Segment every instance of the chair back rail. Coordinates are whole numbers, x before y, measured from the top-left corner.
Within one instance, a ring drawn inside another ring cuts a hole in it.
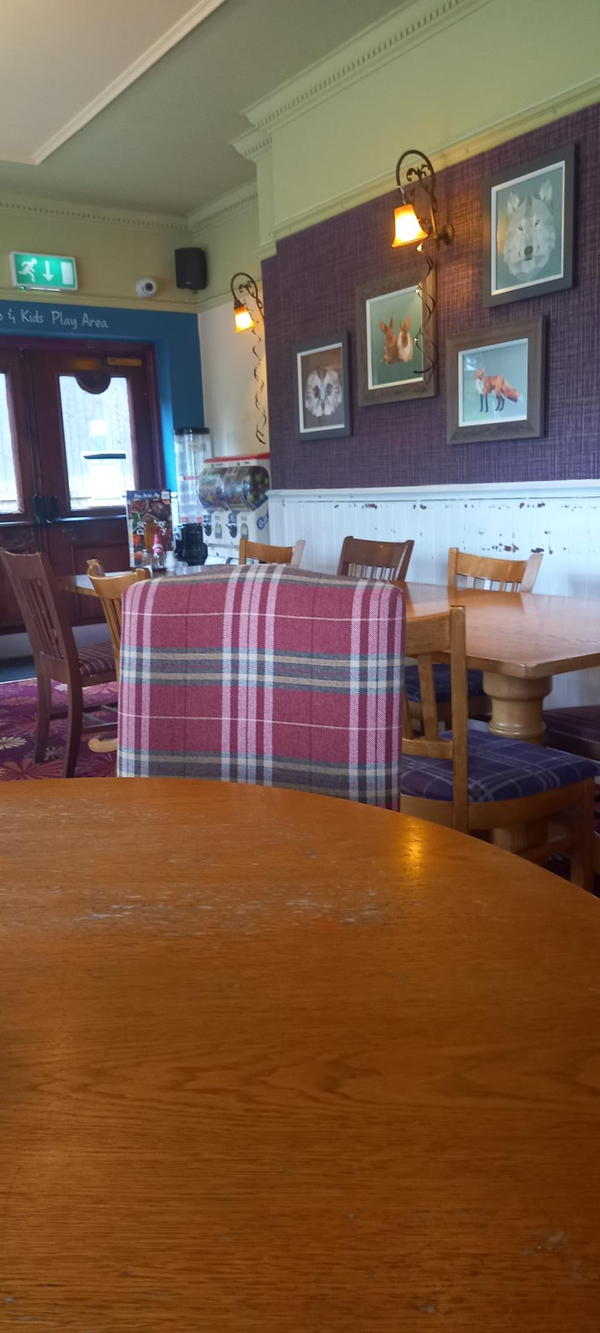
[[[446,613],[408,621],[406,627],[406,655],[415,659],[418,667],[422,710],[420,735],[415,735],[414,722],[405,697],[404,704],[403,750],[408,755],[451,760],[453,767],[453,827],[465,833],[468,829],[468,755],[467,742],[468,720],[465,611],[463,607],[453,607]],[[433,667],[434,659],[442,655],[450,655],[452,701],[451,705],[452,725],[452,740],[440,740]]]
[[[119,679],[122,618],[122,597],[129,587],[138,582],[145,581],[151,577],[149,568],[142,567],[118,576],[98,576],[90,571],[89,576],[94,589],[102,604],[102,608],[106,619],[114,652],[117,682]],[[90,561],[87,570],[94,562]]]
[[[238,563],[243,565],[250,561],[262,564],[281,564],[296,568],[300,567],[306,543],[302,540],[298,540],[292,547],[276,546],[260,543],[251,542],[248,538],[242,537],[240,541]]]
[[[402,542],[379,542],[347,536],[344,540],[340,556],[337,572],[338,576],[375,579],[381,581],[398,582],[406,579],[414,545],[413,539]]]
[[[77,651],[71,625],[52,569],[45,555],[40,553],[26,554],[15,554],[0,550],[3,563],[21,612],[35,660],[65,663],[77,676],[79,671]]]
[[[453,547],[449,549],[447,582],[449,586],[483,587],[488,590],[532,592],[543,557],[543,551],[533,551],[527,560],[508,560],[492,557],[486,557],[462,552]],[[458,578],[465,581],[459,585]]]

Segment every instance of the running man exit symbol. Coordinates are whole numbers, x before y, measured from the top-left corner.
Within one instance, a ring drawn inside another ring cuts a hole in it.
[[[12,285],[19,288],[40,291],[77,290],[77,277],[75,261],[72,257],[31,254],[31,252],[11,252],[10,259]]]

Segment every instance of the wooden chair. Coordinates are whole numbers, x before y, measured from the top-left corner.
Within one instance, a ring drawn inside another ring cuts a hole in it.
[[[95,561],[88,561],[88,572],[95,591],[101,602],[109,630],[114,654],[116,677],[118,682],[120,674],[120,658],[122,611],[122,595],[132,584],[151,578],[150,570],[144,567],[116,576],[100,576],[92,571],[92,567],[99,564]],[[89,740],[89,749],[95,752],[115,752],[118,747],[117,737],[103,739],[95,737]]]
[[[479,556],[461,552],[456,548],[450,548],[448,556],[447,581],[450,588],[468,587],[472,588],[479,587],[486,591],[532,592],[543,557],[543,552],[532,552],[527,560],[516,561]],[[491,714],[490,700],[483,690],[483,673],[477,669],[469,669],[467,673],[468,705],[469,717],[488,721]],[[444,664],[438,664],[433,668],[439,717],[449,726],[451,717],[451,687],[449,667]],[[418,674],[415,667],[408,666],[405,673],[405,689],[414,720],[421,719],[421,705]]]
[[[453,607],[447,613],[406,622],[406,653],[417,660],[422,702],[421,734],[416,736],[410,710],[405,699],[401,795],[401,812],[490,838],[507,846],[508,836],[497,831],[512,829],[516,832],[511,850],[542,865],[555,853],[571,855],[571,879],[589,891],[593,891],[594,785],[595,766],[588,760],[538,746],[497,737],[483,730],[468,731],[466,647],[464,607]],[[450,656],[452,730],[440,736],[433,661],[441,652]],[[559,835],[550,839],[547,821],[563,818]],[[526,828],[527,838],[522,837],[522,825]]]
[[[447,582],[450,587],[474,587],[482,585],[485,590],[511,591],[524,593],[532,591],[542,562],[543,553],[539,551],[532,552],[527,560],[516,561],[492,557],[485,557],[461,552],[456,548],[449,548]],[[464,584],[459,584],[460,578],[464,578]]]
[[[337,569],[337,575],[373,579],[392,582],[402,581],[406,579],[414,544],[413,539],[402,542],[382,542],[358,539],[348,535],[344,540]]]
[[[100,563],[97,559],[87,560],[87,573],[89,576],[93,575],[96,577],[105,577],[105,569],[101,562]]]
[[[34,762],[39,763],[44,760],[51,716],[51,681],[60,682],[68,686],[68,733],[62,775],[71,778],[74,774],[83,726],[84,702],[83,690],[87,687],[115,681],[116,666],[110,641],[77,646],[52,569],[44,554],[17,555],[0,550],[0,556],[12,585],[30,641],[35,664],[38,690],[38,712]]]
[[[249,541],[245,536],[240,539],[238,564],[243,565],[249,562],[256,562],[260,564],[281,564],[296,568],[300,567],[306,543],[302,540],[297,541],[293,547],[273,546]]]

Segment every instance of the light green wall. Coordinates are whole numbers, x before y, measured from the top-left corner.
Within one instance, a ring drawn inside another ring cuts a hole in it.
[[[395,163],[402,150],[415,145],[433,156],[437,166],[468,156],[593,101],[600,97],[600,0],[481,0],[453,9],[453,20],[442,27],[426,18],[437,7],[419,0],[397,12],[396,26],[410,27],[411,16],[424,19],[416,38],[398,42],[398,53],[391,59],[379,53],[362,61],[353,59],[362,40],[366,54],[376,47],[378,32],[391,31],[389,19],[352,44],[352,72],[348,78],[349,53],[331,57],[282,89],[260,103],[247,112],[258,141],[267,129],[271,137],[270,182],[263,156],[250,150],[244,154],[256,160],[261,201],[261,243],[263,248],[275,239],[393,188]]]
[[[191,228],[182,217],[179,224],[149,216],[129,221],[112,221],[86,210],[58,203],[23,200],[11,208],[8,200],[0,201],[0,298],[28,299],[11,286],[9,255],[12,250],[32,250],[37,253],[74,255],[77,263],[79,291],[71,296],[61,293],[60,300],[66,303],[120,306],[178,310],[202,309],[221,302],[229,289],[230,278],[237,269],[246,269],[259,278],[257,197],[232,208],[228,202],[215,206],[214,216]],[[197,295],[175,288],[174,252],[177,247],[198,245],[206,250],[209,281],[206,291]],[[150,276],[158,282],[158,295],[150,300],[138,298],[135,289],[137,280]],[[36,302],[45,298],[39,293],[35,293]],[[56,293],[46,299],[56,302]]]
[[[205,292],[199,293],[198,307],[202,310],[209,309],[229,299],[231,278],[238,271],[249,272],[255,279],[260,280],[258,205],[256,195],[230,211],[226,204],[220,209],[216,209],[214,216],[192,228],[187,244],[201,246],[207,254],[209,284]]]
[[[135,292],[136,281],[143,277],[154,277],[159,285],[157,298],[142,303],[148,308],[189,309],[190,300],[187,294],[176,290],[173,253],[176,246],[191,243],[182,223],[181,229],[162,229],[149,217],[146,225],[125,225],[94,220],[83,210],[78,217],[73,207],[57,204],[49,206],[31,201],[10,212],[6,199],[0,209],[0,296],[19,299],[21,294],[12,289],[8,256],[11,251],[31,249],[38,253],[72,254],[77,262],[79,290],[74,296],[61,295],[61,301],[102,305],[136,305],[139,300]],[[42,299],[36,292],[35,300]],[[56,294],[49,299],[56,301]]]

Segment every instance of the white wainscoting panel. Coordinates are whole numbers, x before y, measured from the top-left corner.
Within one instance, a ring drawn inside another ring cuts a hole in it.
[[[347,489],[319,491],[303,490],[273,490],[269,498],[270,540],[275,544],[291,544],[300,537],[306,540],[303,568],[334,573],[345,535],[381,540],[414,538],[415,546],[408,576],[418,582],[445,583],[448,548],[452,545],[477,554],[524,558],[535,548],[545,553],[535,589],[541,593],[600,598],[600,480],[415,488],[375,488],[358,492]],[[600,670],[556,676],[549,706],[600,702]]]

